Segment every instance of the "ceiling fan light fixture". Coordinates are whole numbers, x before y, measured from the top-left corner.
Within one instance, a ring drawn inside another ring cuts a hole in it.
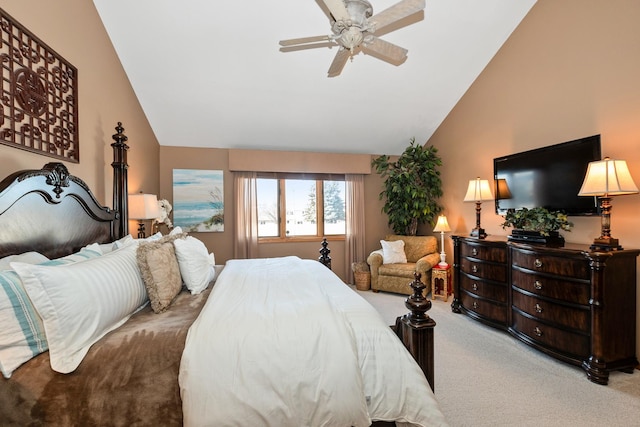
[[[364,38],[362,32],[358,28],[354,27],[350,27],[341,33],[339,39],[339,43],[344,47],[352,51],[362,43]]]

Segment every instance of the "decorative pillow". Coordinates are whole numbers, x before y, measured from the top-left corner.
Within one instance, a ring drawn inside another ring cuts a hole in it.
[[[128,234],[120,239],[113,242],[113,250],[121,248],[126,245],[134,242],[134,237],[130,234]]]
[[[36,264],[44,262],[50,260],[47,257],[37,252],[27,252],[22,254],[16,255],[11,255],[0,259],[0,270],[10,270],[10,262],[24,262],[30,264]]]
[[[176,254],[183,282],[193,295],[202,292],[215,277],[216,270],[214,269],[215,261],[214,255],[209,253],[203,242],[191,236],[185,237],[187,238],[174,240],[174,244],[176,249]]]
[[[136,311],[146,304],[147,296],[136,260],[136,245],[127,245],[120,249],[94,259],[60,266],[32,265],[14,262],[10,265],[19,275],[32,302],[43,321],[49,348],[51,368],[55,371],[68,374],[76,369],[92,345],[107,333],[123,324]]]
[[[98,257],[102,256],[103,254],[98,243],[94,243],[84,247],[77,252],[63,257],[50,260],[44,262],[39,265],[54,266],[65,265]]]
[[[48,349],[44,327],[41,319],[30,300],[17,273],[13,271],[1,271],[0,276],[0,326],[0,369],[5,378],[10,378],[13,371],[27,361]]]
[[[159,242],[148,242],[140,243],[137,250],[137,260],[150,301],[151,307],[155,313],[160,313],[166,310],[180,292],[182,288],[182,281],[173,243],[169,241]]]
[[[28,295],[20,278],[16,272],[7,270],[0,273],[0,370],[7,379],[20,366],[27,361],[48,349],[44,326],[41,318]],[[65,265],[102,256],[96,243],[85,247],[73,254],[53,260],[49,260],[43,255],[32,252],[8,257],[9,262],[19,262],[33,264],[45,260],[40,264],[50,266]]]
[[[389,241],[381,240],[380,242],[382,246],[383,256],[383,264],[403,263],[407,263],[407,259],[405,254],[404,247],[405,243],[401,240],[393,241]]]
[[[115,250],[132,243],[138,243],[158,240],[164,236],[159,232],[143,239],[134,239],[133,236],[129,234],[114,242],[113,243],[113,249]]]

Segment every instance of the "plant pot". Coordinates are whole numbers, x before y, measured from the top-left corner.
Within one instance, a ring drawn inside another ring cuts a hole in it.
[[[549,232],[549,236],[543,236],[540,232],[520,229],[513,229],[511,235],[507,237],[509,241],[538,244],[542,244],[548,246],[560,247],[564,246],[564,238],[556,231]]]

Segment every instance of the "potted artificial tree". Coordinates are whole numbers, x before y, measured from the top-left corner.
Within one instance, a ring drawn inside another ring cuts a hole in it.
[[[386,200],[382,210],[388,217],[388,222],[396,234],[414,236],[417,232],[417,228],[420,223],[427,223],[434,224],[436,218],[442,210],[442,206],[437,201],[442,195],[442,184],[438,168],[443,163],[437,154],[437,150],[434,146],[426,147],[415,143],[415,138],[411,138],[409,145],[396,161],[392,162],[389,156],[383,155],[372,160],[372,165],[384,180],[384,188],[379,195],[380,199]]]

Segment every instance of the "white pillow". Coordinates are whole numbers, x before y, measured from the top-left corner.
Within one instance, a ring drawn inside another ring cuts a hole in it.
[[[131,234],[128,234],[120,239],[113,242],[113,248],[111,249],[115,250],[123,247],[135,241]]]
[[[107,333],[123,324],[136,311],[148,301],[146,291],[136,260],[137,245],[127,245],[122,248],[100,257],[72,264],[57,266],[33,265],[15,262],[11,263],[11,267],[18,273],[30,298],[43,321],[49,347],[51,368],[55,371],[68,374],[76,369],[92,345]]]
[[[52,259],[39,264],[41,265],[52,266],[64,265],[77,262],[82,261],[102,256],[102,252],[98,243],[94,243],[81,248],[78,252],[59,258]]]
[[[5,378],[10,378],[13,371],[27,361],[48,349],[44,327],[43,323],[31,301],[19,277],[15,271],[4,270],[0,272],[0,370]]]
[[[137,243],[147,241],[154,241],[162,238],[162,233],[158,232],[143,239],[134,239],[131,233],[125,236],[120,239],[113,242],[113,250],[121,248],[129,244],[133,243]]]
[[[0,270],[10,270],[10,262],[22,262],[30,264],[36,264],[44,262],[50,260],[46,256],[41,254],[37,252],[27,252],[20,254],[7,256],[1,259],[0,260]]]
[[[382,246],[383,256],[383,264],[403,263],[407,263],[406,255],[404,249],[405,244],[403,240],[389,241],[381,240],[380,242]]]
[[[181,239],[177,239],[173,242],[176,250],[176,254],[182,279],[185,285],[190,291],[194,295],[202,292],[215,277],[215,271],[214,267],[215,261],[213,253],[209,254],[207,249],[203,242],[191,236]]]
[[[0,370],[5,377],[9,378],[14,370],[27,361],[48,349],[44,326],[41,318],[28,295],[20,278],[15,271],[5,270],[0,272]],[[44,260],[40,265],[49,266],[55,266],[68,264],[103,256],[96,243],[85,247],[73,254],[60,258],[49,260],[43,255],[38,256],[31,253],[10,257],[10,262],[19,262],[31,264]]]

